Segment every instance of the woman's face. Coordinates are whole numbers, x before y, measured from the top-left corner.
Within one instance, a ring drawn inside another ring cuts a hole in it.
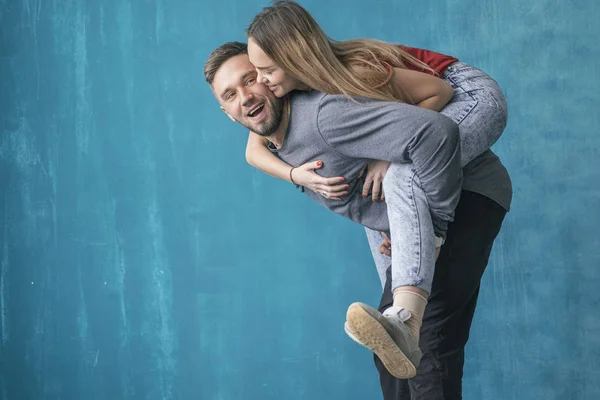
[[[264,84],[278,97],[282,97],[293,90],[302,90],[307,86],[295,78],[287,74],[284,70],[274,63],[272,59],[255,43],[251,37],[248,41],[248,54],[250,61],[255,67],[257,71],[257,81]]]

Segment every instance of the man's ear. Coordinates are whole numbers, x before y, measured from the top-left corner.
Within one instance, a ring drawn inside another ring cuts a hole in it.
[[[237,122],[233,117],[226,112],[222,106],[220,106],[220,108],[233,122]]]

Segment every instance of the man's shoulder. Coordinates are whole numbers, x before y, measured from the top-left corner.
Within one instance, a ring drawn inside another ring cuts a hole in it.
[[[317,127],[317,120],[320,113],[322,100],[327,96],[325,93],[314,91],[294,91],[289,94],[288,97],[290,104],[294,122],[293,127],[301,127],[301,129],[306,129],[309,127]]]
[[[366,98],[358,97],[351,98],[343,94],[330,94],[314,90],[309,91],[293,91],[288,95],[293,105],[297,104],[301,105],[310,106],[321,108],[325,107],[332,110],[349,108],[351,109],[367,105],[371,108],[376,107],[394,106],[403,107],[408,104],[378,100]]]
[[[331,96],[325,93],[314,90],[309,91],[293,91],[288,94],[288,97],[292,105],[296,105],[296,104],[305,106],[308,105],[314,106],[318,106],[324,97]]]

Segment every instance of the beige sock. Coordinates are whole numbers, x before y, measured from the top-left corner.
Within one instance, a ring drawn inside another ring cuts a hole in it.
[[[411,316],[408,320],[404,322],[407,325],[418,342],[420,335],[420,330],[425,309],[427,303],[427,299],[421,295],[413,292],[400,290],[393,293],[393,305],[410,311]]]

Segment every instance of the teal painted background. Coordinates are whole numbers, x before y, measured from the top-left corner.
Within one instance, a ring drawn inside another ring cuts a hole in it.
[[[380,287],[362,229],[308,201],[289,185],[262,174],[244,163],[245,131],[222,115],[202,77],[202,66],[209,52],[224,41],[243,40],[243,29],[266,2],[241,0],[213,2],[185,0],[0,0],[0,399],[211,399],[379,399],[377,376],[369,353],[348,340],[342,329],[346,307],[353,301],[378,302]],[[512,175],[515,189],[514,205],[498,239],[486,274],[468,349],[464,383],[465,399],[558,399],[592,400],[600,398],[600,236],[599,100],[600,84],[600,3],[590,0],[372,1],[302,1],[333,38],[372,37],[445,52],[488,71],[504,88],[510,107],[510,123],[496,149]]]

